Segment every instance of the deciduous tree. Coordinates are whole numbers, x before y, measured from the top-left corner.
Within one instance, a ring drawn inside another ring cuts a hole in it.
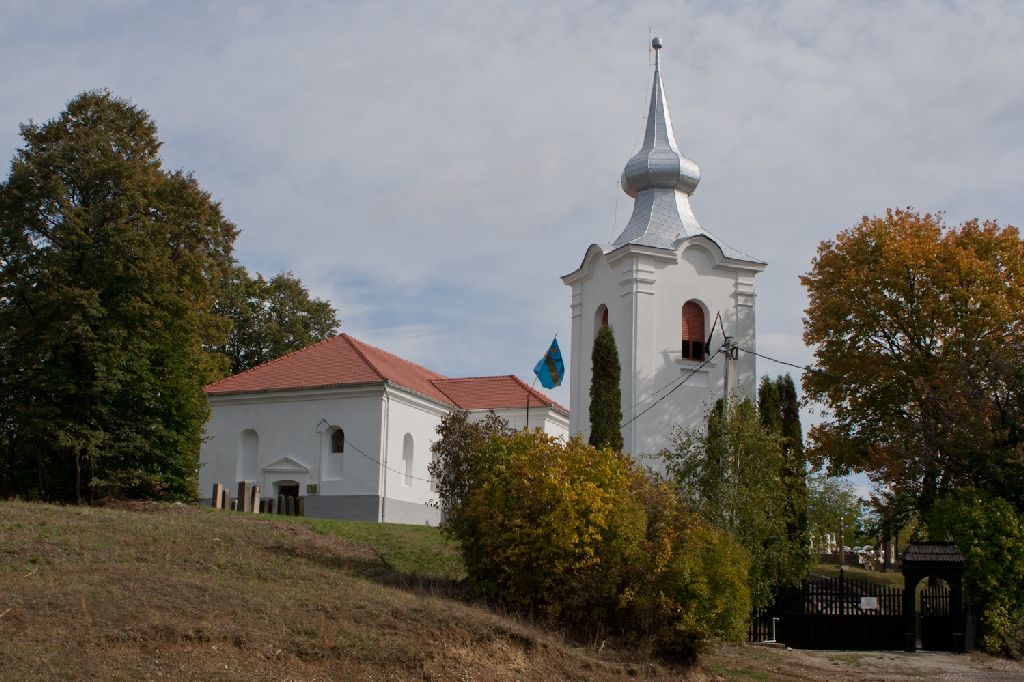
[[[231,374],[240,372],[337,334],[339,324],[334,310],[328,302],[312,297],[299,279],[291,273],[281,273],[268,280],[258,273],[254,279],[241,265],[235,265],[223,280],[215,311],[231,320],[231,326],[226,343],[217,349],[229,358]]]
[[[217,283],[230,266],[235,228],[191,175],[162,168],[155,124],[144,110],[101,90],[77,95],[59,117],[46,123],[22,125],[23,147],[16,152],[9,176],[0,185],[0,402],[4,407],[0,439],[0,493],[65,500],[110,495],[188,499],[195,497],[199,446],[208,408],[201,386],[222,374],[225,363],[206,349],[222,341],[228,323],[212,312]]]
[[[893,500],[908,500],[925,515],[937,497],[963,487],[978,488],[1012,501],[1018,510],[1024,509],[1024,422],[1021,417],[1024,400],[1024,247],[1016,228],[972,219],[953,229],[945,226],[940,216],[890,209],[884,216],[868,218],[820,245],[810,273],[801,278],[809,297],[803,340],[814,347],[819,371],[803,376],[807,397],[823,402],[831,411],[831,419],[812,430],[813,456],[837,469],[864,469],[889,489]]]

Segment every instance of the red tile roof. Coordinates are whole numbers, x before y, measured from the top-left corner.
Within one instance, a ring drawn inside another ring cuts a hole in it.
[[[513,375],[478,377],[436,380],[432,383],[450,398],[452,402],[463,409],[469,410],[511,408],[526,408],[528,399],[531,406],[536,407],[547,406],[568,414],[568,410],[541,393],[530,387]]]
[[[346,334],[341,334],[206,386],[204,390],[208,394],[242,393],[380,383],[387,381],[397,384],[442,402],[449,402],[445,395],[432,385],[431,380],[447,378],[442,375],[358,340]]]
[[[444,403],[469,410],[526,407],[528,394],[531,405],[552,407],[567,415],[568,410],[512,375],[452,379],[345,334],[341,334],[206,386],[204,390],[210,395],[318,388],[390,382]]]

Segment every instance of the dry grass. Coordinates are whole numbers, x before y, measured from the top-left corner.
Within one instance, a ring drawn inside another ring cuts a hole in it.
[[[380,533],[379,529],[338,531],[321,524],[219,512],[187,506],[146,504],[111,508],[64,507],[0,501],[0,630],[0,677],[7,679],[324,679],[373,679],[598,680],[682,674],[622,652],[571,646],[557,636],[456,599],[462,588],[442,570],[444,559],[425,561],[435,568],[434,575],[405,572],[394,565],[424,561],[423,556],[389,560],[387,542],[374,545],[341,536]],[[412,555],[431,554],[439,545],[436,535]]]
[[[799,652],[727,645],[696,671],[672,668],[608,646],[575,646],[554,634],[468,603],[459,582],[461,568],[453,549],[433,529],[310,521],[225,513],[181,505],[137,504],[110,508],[65,507],[0,501],[0,674],[2,680],[166,679],[185,680],[519,680],[722,679],[731,680],[914,679],[1003,680],[1024,678],[1024,667],[992,659],[916,654],[838,655],[834,652]]]

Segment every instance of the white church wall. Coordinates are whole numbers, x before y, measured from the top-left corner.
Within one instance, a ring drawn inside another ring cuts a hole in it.
[[[722,315],[721,327],[716,329],[710,349],[712,355],[722,346],[723,338],[722,327],[743,348],[753,349],[754,335],[753,299],[753,275],[746,271],[722,264],[712,245],[685,242],[677,262],[657,261],[654,288],[648,322],[637,329],[638,366],[637,373],[638,390],[634,402],[642,400],[684,376],[689,376],[685,383],[668,398],[646,412],[636,420],[635,453],[655,453],[669,446],[672,433],[676,427],[692,428],[704,425],[707,414],[716,400],[724,395],[725,356],[721,353],[702,368],[702,362],[682,357],[681,337],[682,306],[692,299],[703,307],[705,319],[704,339],[710,330],[717,315]],[[739,399],[754,398],[754,355],[741,353],[730,369],[732,394]],[[750,299],[737,294],[739,281],[749,285]],[[636,407],[637,414],[652,404],[650,400]]]
[[[607,307],[609,325],[613,330],[622,369],[622,389],[624,396],[632,393],[630,374],[627,370],[632,353],[632,330],[633,300],[622,295],[621,280],[623,261],[619,260],[614,268],[609,265],[606,256],[600,255],[587,260],[589,268],[572,286],[573,298],[573,330],[571,343],[570,374],[570,434],[582,433],[586,439],[589,435],[589,419],[591,372],[591,353],[599,324],[596,319],[599,307],[603,305]]]
[[[307,514],[316,515],[310,511],[310,498],[320,496],[377,497],[379,470],[375,463],[347,445],[342,455],[326,454],[324,446],[328,424],[344,428],[346,439],[371,456],[380,452],[380,423],[382,387],[353,389],[278,392],[210,396],[211,418],[205,428],[206,440],[200,450],[200,495],[208,499],[214,482],[221,482],[235,495],[239,473],[256,474],[245,478],[261,485],[264,496],[276,495],[280,483],[294,481],[300,485],[299,493],[307,496]],[[256,472],[243,457],[243,431],[251,443],[254,432],[258,446],[255,454]],[[329,479],[323,476],[328,467],[324,457],[342,457],[340,475]],[[307,484],[318,485],[317,495],[307,495]],[[368,506],[364,500],[358,507]]]
[[[387,468],[380,493],[383,497],[383,518],[384,522],[435,525],[440,521],[439,511],[427,504],[433,497],[428,466],[431,460],[430,445],[437,439],[436,428],[450,408],[392,386],[388,390],[384,406],[384,424],[386,460]],[[404,456],[410,453],[409,443],[411,443],[411,462]]]
[[[543,432],[554,437],[567,440],[569,436],[569,418],[547,406],[538,405],[530,408],[529,414],[525,408],[503,408],[493,410],[495,414],[506,420],[513,429],[520,430],[529,427],[530,429],[541,428]],[[490,412],[487,410],[477,410],[470,413],[470,421],[480,421]]]
[[[715,400],[723,395],[725,360],[721,354],[699,370],[701,363],[681,357],[681,321],[683,304],[692,299],[700,303],[705,313],[705,338],[717,314],[721,314],[726,332],[743,348],[754,349],[753,271],[724,262],[716,246],[700,237],[683,243],[677,253],[646,248],[625,247],[607,254],[589,255],[580,274],[573,276],[573,330],[571,366],[571,431],[589,435],[589,394],[591,379],[591,354],[601,305],[607,306],[609,324],[613,329],[620,358],[625,451],[639,455],[656,453],[669,446],[675,427],[691,428],[701,425]],[[731,368],[733,394],[742,398],[755,396],[755,356],[742,352]],[[659,390],[693,371],[693,375],[669,397],[651,408]],[[712,354],[720,347],[724,338],[719,327],[712,342]],[[661,469],[659,460],[651,460],[654,469]]]

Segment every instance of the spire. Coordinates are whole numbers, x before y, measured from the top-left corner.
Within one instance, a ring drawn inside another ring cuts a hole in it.
[[[618,246],[628,243],[671,249],[678,239],[704,233],[689,204],[689,198],[699,182],[700,172],[697,164],[682,154],[677,145],[660,70],[660,51],[663,42],[655,36],[651,44],[655,52],[655,70],[643,144],[641,148],[626,164],[621,181],[623,190],[635,200],[633,213],[628,223],[613,245]]]
[[[656,37],[651,41],[655,52],[655,70],[643,144],[641,148],[627,163],[623,173],[622,184],[626,193],[635,198],[638,192],[653,187],[678,189],[689,196],[695,189],[701,176],[697,164],[680,153],[676,142],[660,70],[660,59],[661,39]]]

